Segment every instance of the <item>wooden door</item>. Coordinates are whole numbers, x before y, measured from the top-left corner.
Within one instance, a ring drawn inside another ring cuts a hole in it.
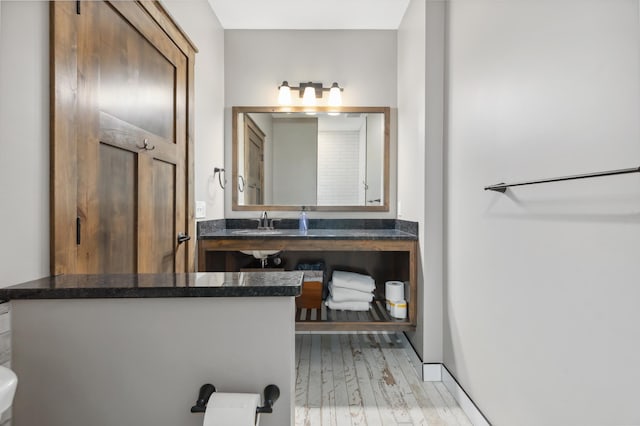
[[[264,201],[264,195],[263,191],[264,185],[264,142],[265,134],[254,121],[250,118],[248,114],[245,114],[245,124],[244,135],[245,139],[244,148],[245,161],[246,187],[245,204],[256,204],[261,205]]]
[[[54,122],[64,136],[72,135],[72,148],[54,131],[52,142],[54,189],[52,252],[54,273],[113,273],[182,272],[193,270],[193,241],[180,242],[178,236],[194,233],[190,197],[192,149],[189,138],[189,112],[192,75],[193,49],[182,50],[161,26],[170,22],[156,3],[85,1],[84,2],[52,2],[55,65]],[[62,234],[68,222],[73,203],[75,203],[75,240],[72,245]],[[72,47],[75,41],[77,45],[75,64],[60,55],[66,47]],[[75,102],[65,102],[65,96],[74,92],[62,83],[78,83]],[[65,160],[55,155],[60,146],[75,154],[74,158]],[[66,204],[61,212],[56,210],[58,202]]]

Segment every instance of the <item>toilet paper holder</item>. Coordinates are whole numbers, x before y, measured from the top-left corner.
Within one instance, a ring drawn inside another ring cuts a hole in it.
[[[280,396],[279,388],[275,385],[271,384],[266,386],[263,392],[263,406],[255,408],[257,413],[272,413],[274,404]],[[212,394],[216,392],[216,388],[211,384],[205,384],[200,387],[198,398],[195,405],[191,407],[191,412],[196,413],[205,412],[207,404]]]

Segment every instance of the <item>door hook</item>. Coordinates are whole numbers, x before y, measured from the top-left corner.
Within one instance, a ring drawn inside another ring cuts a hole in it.
[[[149,141],[146,137],[143,141],[143,145],[142,147],[138,146],[138,148],[142,150],[143,149],[149,151],[153,150],[155,149],[155,145],[150,145]]]

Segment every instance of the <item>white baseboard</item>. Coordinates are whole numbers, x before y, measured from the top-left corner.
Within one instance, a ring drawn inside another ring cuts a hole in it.
[[[457,402],[474,426],[490,426],[490,424],[484,416],[451,374],[442,364],[435,363],[433,364],[423,364],[422,373],[423,381],[428,382],[442,382]]]
[[[422,375],[423,381],[428,382],[442,382],[442,364],[436,363],[438,364],[423,364]]]
[[[442,382],[452,395],[474,426],[491,426],[491,425],[467,394],[462,387],[458,384],[456,380],[444,366],[440,364],[441,368]]]
[[[481,412],[464,390],[443,364],[439,363],[423,363],[417,353],[404,333],[399,333],[400,337],[405,343],[407,348],[413,348],[408,352],[410,360],[416,371],[419,376],[421,375],[424,382],[442,382],[474,426],[491,426],[491,424]]]

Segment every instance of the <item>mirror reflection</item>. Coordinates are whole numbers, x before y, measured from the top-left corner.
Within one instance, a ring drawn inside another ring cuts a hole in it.
[[[272,209],[293,210],[306,206],[313,210],[388,210],[388,108],[366,108],[344,107],[330,112],[317,108],[312,112],[291,108],[251,107],[233,107],[233,175],[235,184],[233,190],[233,209],[238,210],[249,210]]]

